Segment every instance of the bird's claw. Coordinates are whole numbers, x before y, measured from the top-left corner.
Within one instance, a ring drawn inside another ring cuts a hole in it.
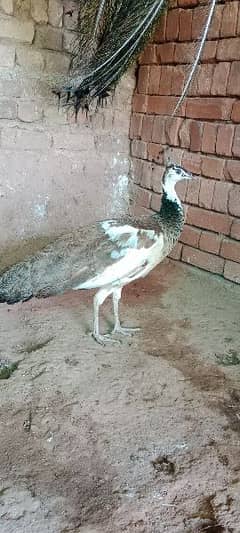
[[[138,332],[142,329],[137,327],[133,328],[129,328],[120,326],[114,327],[112,334],[121,334],[127,336],[131,336],[136,332]]]
[[[121,343],[121,341],[113,338],[113,335],[118,334],[124,335],[127,336],[131,336],[136,332],[138,332],[142,329],[137,327],[133,328],[122,327],[121,325],[116,325],[110,334],[106,334],[102,335],[98,333],[93,332],[92,335],[96,342],[101,345],[104,346],[108,343],[122,344]]]
[[[111,335],[107,334],[103,335],[93,333],[92,335],[95,341],[99,344],[103,346],[104,346],[108,343],[111,343],[120,344],[120,341],[116,339],[113,339]]]

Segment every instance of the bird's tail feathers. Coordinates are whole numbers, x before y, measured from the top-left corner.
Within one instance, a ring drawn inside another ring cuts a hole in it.
[[[13,304],[22,301],[28,300],[33,297],[31,282],[30,271],[30,265],[27,261],[13,266],[8,270],[1,275],[0,280],[0,303],[4,303]]]

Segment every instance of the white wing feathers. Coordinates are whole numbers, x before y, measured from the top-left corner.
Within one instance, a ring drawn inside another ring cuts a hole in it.
[[[142,229],[129,225],[117,225],[115,221],[104,221],[102,224],[102,229],[112,244],[111,256],[113,260],[112,264],[108,265],[103,271],[92,278],[79,285],[76,289],[86,289],[95,288],[112,285],[117,286],[122,286],[137,278],[147,274],[160,260],[163,246],[163,236],[158,234],[153,230]]]

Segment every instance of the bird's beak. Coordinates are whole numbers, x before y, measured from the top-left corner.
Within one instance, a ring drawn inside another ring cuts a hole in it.
[[[193,174],[188,172],[185,173],[185,178],[186,180],[190,180],[194,178]]]

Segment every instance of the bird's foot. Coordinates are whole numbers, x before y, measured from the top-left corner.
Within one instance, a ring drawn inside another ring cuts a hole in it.
[[[115,326],[112,332],[112,334],[121,334],[127,336],[131,336],[135,333],[140,331],[142,329],[137,327],[133,328],[123,327],[120,325],[116,325],[118,326]]]
[[[92,335],[95,341],[99,344],[103,346],[110,342],[111,343],[120,344],[120,341],[117,340],[112,338],[112,336],[108,334],[103,335],[94,333],[92,333]]]

